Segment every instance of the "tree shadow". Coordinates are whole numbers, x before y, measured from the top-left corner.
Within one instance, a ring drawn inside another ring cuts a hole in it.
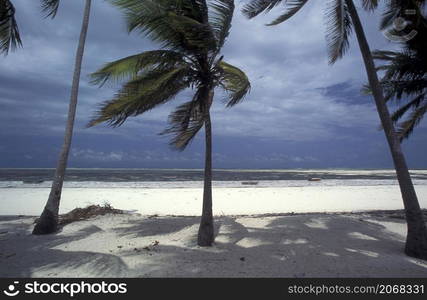
[[[196,245],[200,217],[160,217],[152,218],[125,215],[105,216],[65,226],[62,233],[46,236],[31,236],[31,219],[12,219],[0,222],[0,232],[8,231],[0,236],[0,263],[4,266],[0,271],[0,277],[30,277],[34,275],[49,277],[324,277],[427,277],[427,263],[403,255],[404,236],[389,230],[382,224],[368,221],[365,217],[345,215],[311,214],[288,216],[223,216],[215,218],[215,244],[211,247],[200,247]],[[384,219],[402,228],[405,224],[403,220]],[[96,243],[100,245],[92,251],[87,247]]]
[[[404,242],[403,237],[387,230],[382,225],[346,216],[310,215],[296,215],[298,216],[266,217],[260,222],[259,218],[245,217],[220,217],[215,220],[219,228],[214,246],[210,248],[202,248],[194,246],[192,237],[196,233],[194,229],[186,241],[181,241],[179,245],[159,244],[155,251],[151,251],[149,260],[145,259],[147,253],[135,253],[130,251],[122,255],[139,258],[142,263],[133,271],[140,276],[153,277],[349,277],[427,277],[427,263],[407,257],[403,254]]]
[[[154,217],[131,219],[126,220],[120,223],[118,227],[115,231],[119,236],[126,237],[141,237],[157,235],[171,234],[179,231],[187,227],[197,225],[199,221],[194,217],[183,216],[177,217],[172,216],[170,217]]]
[[[37,236],[31,234],[34,218],[1,218],[0,225],[0,232],[4,232],[0,237],[0,263],[3,267],[0,270],[0,277],[32,277],[36,271],[39,277],[103,277],[107,274],[117,274],[117,276],[127,273],[127,268],[120,257],[114,255],[87,251],[67,251],[56,249],[56,247],[66,245],[86,238],[103,230],[94,225],[84,226],[74,233],[68,233],[60,232],[56,234]]]

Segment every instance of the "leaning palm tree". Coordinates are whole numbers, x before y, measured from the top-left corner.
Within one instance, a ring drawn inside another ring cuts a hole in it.
[[[79,41],[76,54],[74,70],[68,114],[63,144],[55,172],[49,197],[42,213],[33,230],[33,234],[47,234],[55,232],[58,230],[58,215],[63,183],[72,139],[74,123],[75,118],[79,87],[81,68],[89,22],[91,4],[91,0],[85,0],[85,5],[83,18]],[[61,0],[41,0],[43,9],[46,12],[47,16],[55,17]]]
[[[328,19],[327,38],[328,42],[329,62],[332,64],[344,55],[349,46],[349,36],[354,28],[365,65],[370,87],[373,95],[378,113],[383,127],[393,160],[403,200],[408,228],[405,250],[407,255],[419,258],[427,259],[427,232],[422,213],[401,147],[399,139],[392,122],[383,94],[383,90],[378,78],[371,53],[357,10],[352,0],[330,0],[327,6],[326,15]],[[309,0],[252,0],[249,4],[245,5],[243,12],[247,17],[252,18],[263,12],[268,12],[279,4],[284,4],[286,11],[268,25],[277,25],[287,20],[297,13]],[[363,0],[362,4],[365,9],[372,10],[378,6],[378,0]]]
[[[0,0],[0,53],[8,54],[10,50],[13,50],[18,47],[23,45],[20,37],[19,30],[15,16],[15,8],[10,0]]]
[[[138,31],[162,46],[160,50],[147,51],[109,63],[92,75],[94,83],[102,85],[108,81],[125,81],[122,87],[111,100],[104,103],[88,126],[106,123],[113,127],[122,125],[128,117],[140,115],[175,98],[179,93],[189,88],[194,91],[192,99],[180,105],[169,116],[169,127],[162,133],[173,135],[170,144],[174,149],[183,150],[190,143],[203,126],[205,133],[205,161],[203,203],[202,214],[198,235],[198,246],[211,246],[214,240],[212,204],[212,133],[210,111],[214,98],[214,89],[220,86],[227,94],[227,106],[231,107],[240,102],[250,90],[250,84],[248,78],[240,69],[225,62],[220,52],[230,31],[234,8],[234,0],[143,0],[112,0],[112,3],[124,11],[129,32]]]

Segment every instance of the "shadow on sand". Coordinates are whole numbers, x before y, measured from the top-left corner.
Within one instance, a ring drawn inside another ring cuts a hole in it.
[[[0,235],[0,263],[4,266],[0,272],[0,277],[27,277],[36,276],[57,277],[64,276],[99,277],[427,277],[427,263],[403,255],[404,237],[395,230],[389,230],[382,224],[357,216],[311,214],[307,215],[260,217],[237,217],[225,216],[215,218],[216,238],[214,247],[202,248],[196,246],[196,240],[199,217],[158,217],[152,218],[117,216],[106,222],[104,217],[72,225],[75,229],[53,235],[40,237],[31,235],[31,222],[26,219],[0,219],[0,232],[8,232]],[[101,239],[109,239],[113,243],[118,240],[124,245],[120,250],[110,254],[89,249],[88,245]],[[392,222],[395,228],[402,229],[405,225],[403,220],[385,219],[380,221]],[[82,251],[67,250],[65,245],[81,243]]]
[[[55,247],[89,238],[95,233],[102,230],[95,225],[89,225],[70,235],[65,235],[60,232],[56,234],[40,236],[36,236],[31,234],[34,218],[6,217],[0,217],[0,251],[0,263],[2,267],[0,271],[0,277],[32,277],[35,270],[47,277],[104,277],[103,274],[117,274],[117,276],[123,276],[127,270],[125,265],[122,260],[118,256],[88,251],[67,251],[55,249]]]

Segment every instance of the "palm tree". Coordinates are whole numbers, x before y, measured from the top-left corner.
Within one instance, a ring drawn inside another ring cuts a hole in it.
[[[401,147],[399,139],[394,127],[383,95],[383,91],[377,75],[372,55],[356,8],[352,0],[330,0],[327,6],[326,15],[329,19],[327,33],[329,60],[331,65],[344,55],[349,46],[348,38],[354,28],[365,65],[370,87],[373,95],[378,113],[383,127],[393,160],[403,200],[408,228],[405,250],[407,255],[419,258],[427,259],[427,232],[423,217],[417,197]],[[299,11],[309,0],[252,0],[249,4],[245,5],[243,12],[248,18],[252,18],[263,12],[269,11],[279,4],[284,4],[286,9],[281,15],[268,25],[277,25],[287,20]],[[378,5],[378,0],[363,0],[362,3],[364,8],[368,10],[374,10]]]
[[[63,145],[59,157],[49,197],[44,209],[33,230],[33,234],[47,234],[55,232],[58,230],[58,219],[59,207],[63,183],[72,139],[74,122],[75,118],[79,87],[81,69],[84,50],[89,21],[91,4],[91,0],[85,0],[85,5],[83,19],[78,46],[76,55],[70,101]],[[47,16],[55,17],[61,0],[42,0],[43,9],[47,14]]]
[[[143,0],[113,0],[112,3],[124,11],[129,32],[137,30],[153,41],[161,44],[161,50],[147,51],[109,63],[92,75],[94,84],[103,84],[108,81],[123,80],[127,81],[113,98],[105,103],[88,125],[92,126],[104,122],[114,127],[122,125],[128,117],[139,115],[173,99],[181,92],[189,88],[195,91],[191,100],[180,105],[169,116],[169,127],[162,133],[172,135],[171,146],[175,149],[183,151],[203,126],[205,130],[205,162],[203,204],[202,215],[198,235],[198,246],[211,246],[214,240],[212,204],[212,134],[210,110],[214,97],[214,88],[221,87],[227,94],[227,106],[231,107],[240,102],[250,90],[250,84],[246,75],[239,69],[223,61],[223,57],[219,54],[230,31],[234,8],[234,0]]]
[[[7,55],[10,50],[13,50],[19,46],[22,46],[22,42],[20,37],[19,30],[15,17],[15,8],[10,0],[0,0],[0,53]]]

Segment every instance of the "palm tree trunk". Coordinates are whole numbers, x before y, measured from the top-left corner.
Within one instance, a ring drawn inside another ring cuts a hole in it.
[[[69,108],[63,145],[60,154],[51,189],[47,203],[33,230],[33,234],[47,234],[55,232],[58,230],[58,217],[60,200],[67,162],[72,140],[74,122],[75,118],[79,87],[81,69],[89,21],[91,4],[91,0],[86,0],[85,5],[84,14],[76,57]]]
[[[206,112],[205,123],[205,141],[206,145],[205,154],[204,186],[202,215],[198,233],[198,246],[211,246],[214,240],[213,214],[212,211],[212,134],[210,114],[210,108],[213,98],[214,93],[213,90],[210,90],[208,96],[208,100]]]
[[[407,225],[407,236],[405,249],[405,253],[410,256],[425,259],[427,259],[427,233],[422,212],[417,197],[400,144],[399,140],[391,120],[389,112],[383,96],[383,91],[378,78],[371,53],[359,16],[352,0],[345,0],[351,16],[368,76],[370,86],[372,90],[378,112],[388,143],[392,156],[403,200],[405,210]]]

